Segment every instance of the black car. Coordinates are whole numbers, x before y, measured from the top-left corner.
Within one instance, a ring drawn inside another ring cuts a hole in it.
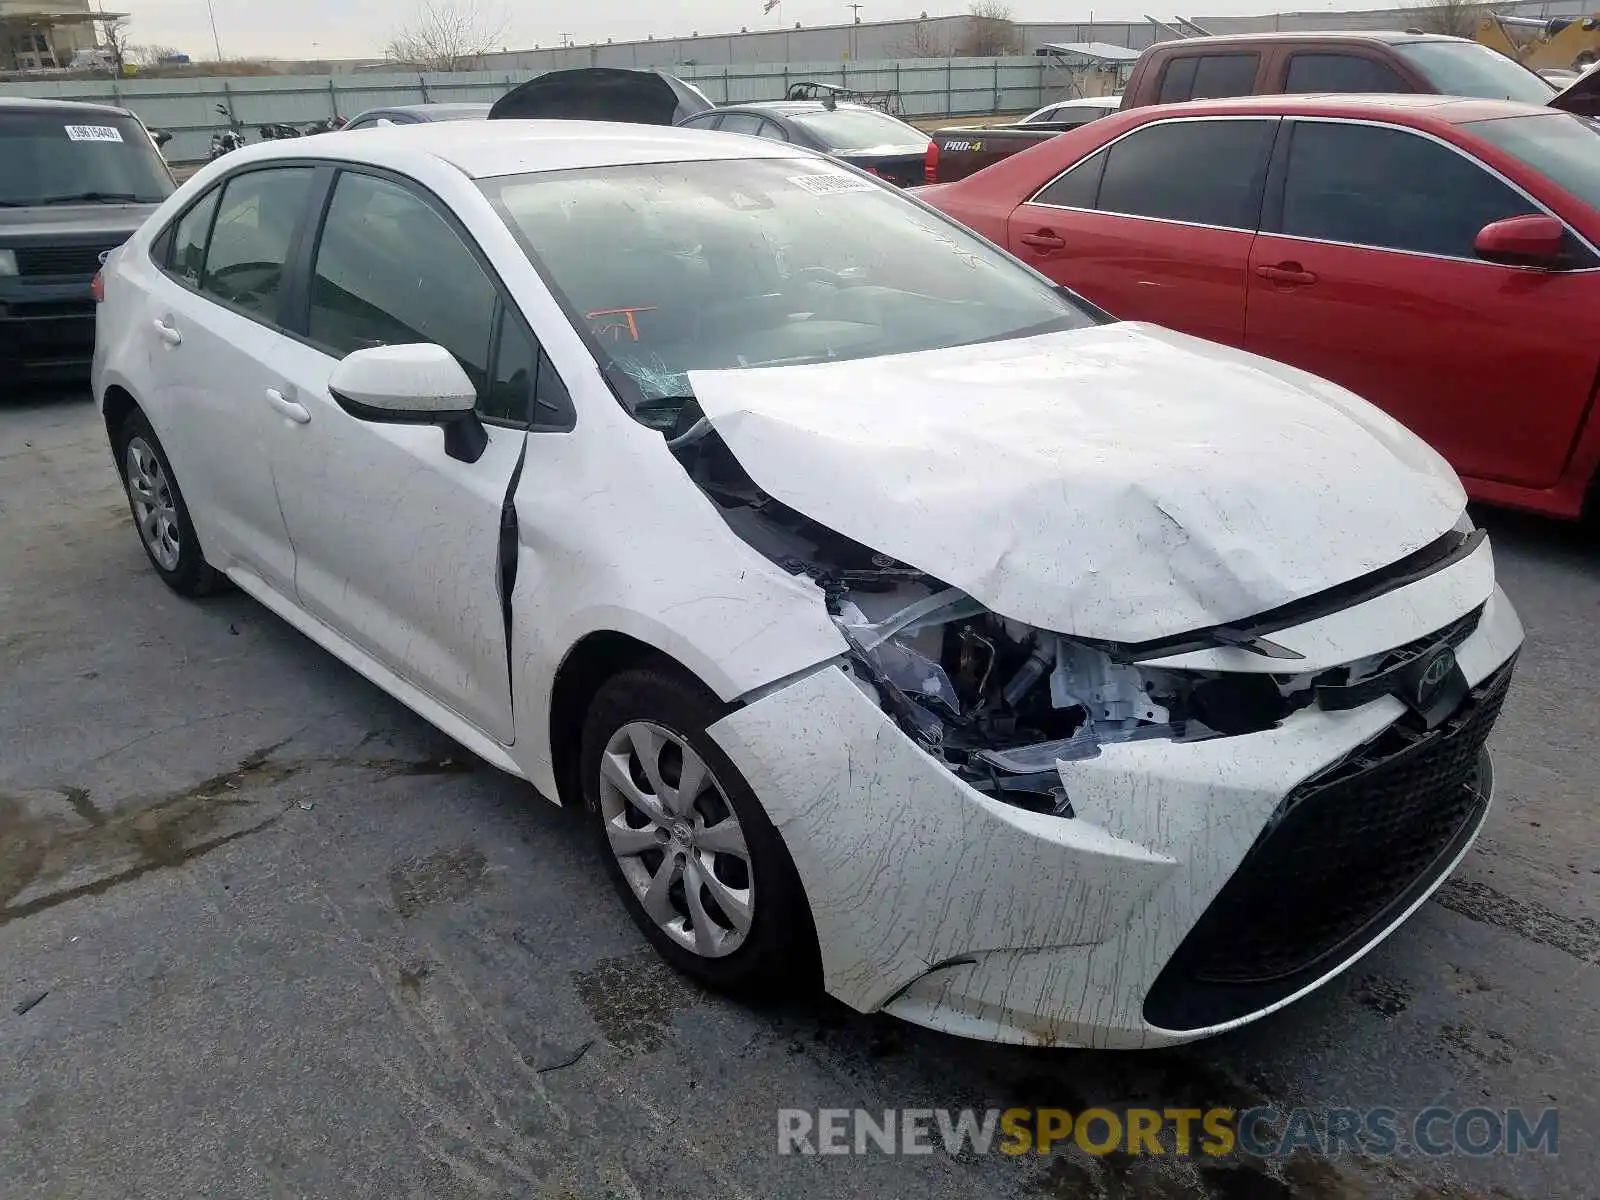
[[[385,126],[417,124],[444,121],[487,119],[492,105],[485,103],[428,103],[367,110],[353,118],[343,129],[349,131]]]
[[[900,186],[922,185],[929,134],[878,109],[856,104],[829,101],[783,100],[726,106],[678,122],[683,127],[740,133],[791,143],[820,152],[868,171]]]
[[[593,68],[552,71],[518,86],[494,103],[489,119],[550,119],[591,120],[715,129],[766,137],[819,151],[872,172],[902,187],[923,183],[929,135],[877,109],[836,99],[837,89],[821,84],[796,85],[818,94],[821,99],[794,99],[717,107],[693,84],[657,69]]]
[[[133,113],[121,108],[64,101],[0,97],[0,393],[19,382],[85,378],[92,363],[95,323],[92,283],[105,256],[128,238],[176,186],[150,132]]]

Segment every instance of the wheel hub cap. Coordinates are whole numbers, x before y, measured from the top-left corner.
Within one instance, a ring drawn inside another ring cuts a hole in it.
[[[654,923],[679,945],[702,957],[715,958],[734,953],[747,939],[753,914],[754,884],[746,838],[736,813],[710,767],[679,734],[652,722],[633,722],[620,728],[610,739],[600,762],[599,799],[609,843],[628,885]]]
[[[181,554],[181,536],[176,504],[168,477],[153,449],[143,438],[136,437],[130,440],[126,453],[126,470],[127,488],[134,516],[141,538],[152,557],[165,570],[176,571]]]

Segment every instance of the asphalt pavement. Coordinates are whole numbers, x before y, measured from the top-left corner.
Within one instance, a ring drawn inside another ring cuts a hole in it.
[[[190,603],[166,590],[143,558],[92,405],[75,396],[0,401],[0,1197],[715,1197],[1159,1197],[1464,1200],[1596,1196],[1600,986],[1600,844],[1595,817],[1600,664],[1600,536],[1534,519],[1485,511],[1502,577],[1530,634],[1496,738],[1499,795],[1486,832],[1453,880],[1381,949],[1315,996],[1235,1034],[1175,1051],[1134,1055],[1000,1048],[939,1036],[811,996],[756,1010],[701,992],[653,957],[609,889],[582,820],[486,767],[237,591]],[[1383,1157],[1302,1149],[1292,1157],[1197,1159],[1086,1153],[779,1156],[778,1109],[1022,1106],[1299,1108],[1559,1110],[1558,1153]]]

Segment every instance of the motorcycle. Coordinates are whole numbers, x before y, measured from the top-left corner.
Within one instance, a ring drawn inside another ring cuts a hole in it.
[[[243,123],[233,116],[225,105],[218,103],[214,110],[228,121],[228,128],[212,135],[207,161],[214,161],[233,151],[241,148],[246,144]]]
[[[316,121],[304,129],[304,136],[310,136],[340,130],[348,124],[348,119],[338,116]]]

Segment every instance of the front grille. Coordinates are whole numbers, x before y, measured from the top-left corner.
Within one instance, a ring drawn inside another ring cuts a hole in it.
[[[1437,877],[1477,825],[1487,805],[1485,744],[1510,686],[1511,663],[1474,690],[1451,718],[1428,733],[1400,721],[1332,768],[1300,785],[1282,802],[1248,854],[1162,972],[1146,1001],[1146,1019],[1166,1029],[1201,1028],[1256,1011],[1301,988],[1366,942]]]
[[[58,276],[91,277],[100,270],[100,254],[115,248],[115,245],[97,244],[76,246],[20,247],[15,249],[18,276]]]

